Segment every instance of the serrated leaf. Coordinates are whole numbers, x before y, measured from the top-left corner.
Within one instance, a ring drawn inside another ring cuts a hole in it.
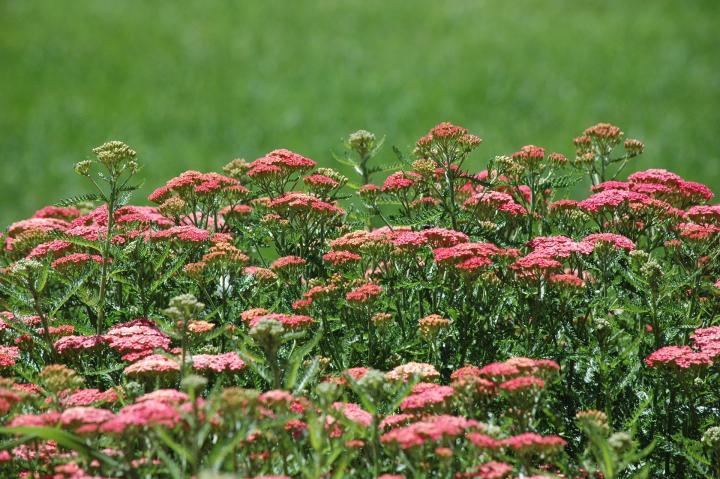
[[[73,206],[79,203],[84,202],[93,202],[100,201],[101,199],[98,194],[92,193],[84,194],[64,199],[54,204],[54,206],[62,207]]]

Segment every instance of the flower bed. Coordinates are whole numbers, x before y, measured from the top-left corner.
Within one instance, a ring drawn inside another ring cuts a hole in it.
[[[595,124],[573,141],[578,152],[573,160],[530,144],[509,156],[494,157],[480,173],[467,171],[465,162],[482,141],[461,127],[442,122],[417,141],[412,158],[396,148],[397,168],[387,171],[377,157],[383,144],[365,130],[351,134],[338,160],[356,171],[360,184],[297,153],[279,148],[252,162],[233,160],[219,173],[184,172],[149,195],[154,207],[128,204],[140,168],[134,151],[119,141],[95,148],[95,158],[75,165],[95,191],[48,207],[6,228],[0,254],[0,434],[1,477],[247,477],[522,478],[717,477],[720,472],[720,303],[720,205],[711,205],[712,190],[661,169],[643,170],[618,181],[621,173],[645,147],[611,124]],[[593,187],[582,201],[563,198],[562,189],[589,179]]]

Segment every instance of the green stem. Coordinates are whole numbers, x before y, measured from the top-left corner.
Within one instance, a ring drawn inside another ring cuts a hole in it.
[[[104,326],[105,318],[105,302],[107,290],[108,274],[108,266],[110,259],[110,251],[112,243],[112,236],[114,224],[114,212],[117,192],[116,189],[116,178],[112,178],[110,196],[108,203],[108,225],[102,253],[103,261],[101,269],[101,274],[96,325],[96,334],[100,335]]]

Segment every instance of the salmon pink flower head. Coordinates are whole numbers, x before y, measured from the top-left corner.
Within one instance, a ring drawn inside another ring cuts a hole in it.
[[[277,212],[283,214],[295,213],[310,214],[318,214],[328,216],[341,216],[345,214],[345,210],[334,204],[329,203],[311,195],[299,192],[288,192],[282,196],[272,199],[269,203],[268,207]]]
[[[71,336],[66,336],[59,339],[54,343],[54,347],[57,353],[62,354],[90,350],[94,349],[108,342],[103,335],[97,336],[79,336],[69,335]]]
[[[432,128],[428,133],[434,139],[457,138],[468,133],[467,129],[453,124],[449,122],[441,122]]]
[[[259,324],[263,320],[273,320],[277,321],[287,328],[292,329],[297,329],[309,326],[315,323],[315,321],[312,317],[303,315],[297,315],[277,313],[270,313],[253,317],[249,321],[249,327],[253,328]]]
[[[439,331],[448,328],[452,322],[452,321],[437,314],[432,314],[422,318],[418,321],[419,331],[422,336],[426,338],[432,338],[436,336]]]
[[[564,273],[562,274],[552,274],[549,278],[550,284],[560,287],[570,289],[583,289],[585,286],[585,282],[579,277],[576,274]]]
[[[422,380],[438,379],[440,375],[433,365],[427,363],[409,362],[396,367],[385,374],[386,379],[393,381],[398,381],[407,382],[415,377]]]
[[[115,403],[118,399],[118,395],[114,389],[110,389],[106,391],[101,391],[97,389],[80,389],[71,393],[65,392],[60,394],[60,403],[64,406],[88,406],[106,403]]]
[[[196,194],[201,196],[216,193],[228,192],[232,194],[247,190],[239,184],[236,179],[221,175],[213,172],[209,173],[202,173],[197,171],[189,170],[170,180],[163,186],[158,188],[147,197],[150,201],[158,204],[162,203],[174,195],[186,200]]]
[[[442,122],[434,127],[425,135],[416,141],[416,155],[421,157],[433,155],[432,147],[435,145],[443,145],[447,147],[451,147],[459,153],[466,153],[477,147],[482,141],[478,136],[469,134],[467,129],[448,122]]]
[[[303,178],[303,182],[310,187],[316,190],[321,191],[326,191],[335,189],[339,187],[340,183],[334,179],[328,176],[321,174],[317,173],[315,174],[309,175]]]
[[[352,403],[335,402],[333,405],[333,409],[342,413],[347,420],[365,427],[369,427],[372,423],[373,415],[361,408],[358,404]]]
[[[689,219],[696,223],[703,224],[712,224],[720,227],[720,203],[715,205],[697,205],[692,207],[687,210],[686,214]]]
[[[398,171],[388,176],[381,187],[381,191],[385,193],[392,192],[399,192],[410,188],[415,185],[417,181],[422,180],[421,176],[416,173],[412,172]]]
[[[14,366],[20,354],[19,348],[14,346],[0,346],[0,368],[2,368]]]
[[[611,233],[597,233],[593,234],[590,234],[581,241],[591,243],[596,249],[598,245],[606,244],[616,249],[621,249],[629,252],[635,250],[635,243],[628,238],[622,235]]]
[[[499,385],[500,389],[507,392],[514,392],[527,390],[542,389],[545,385],[545,381],[537,377],[531,376],[520,376],[506,381]]]
[[[431,383],[418,383],[412,388],[412,393],[403,400],[400,405],[400,409],[404,411],[418,411],[441,406],[447,402],[455,393],[455,388],[448,386],[443,386]]]
[[[511,155],[512,159],[527,168],[537,166],[545,157],[545,148],[534,145],[527,145]]]
[[[212,371],[217,373],[226,372],[237,372],[242,370],[246,367],[245,363],[235,351],[216,355],[206,354],[197,354],[192,356],[192,364],[194,369],[200,371]]]
[[[496,449],[500,447],[499,441],[494,438],[478,432],[468,432],[465,436],[474,446],[483,449]]]
[[[346,300],[351,303],[358,304],[362,304],[367,303],[377,298],[385,290],[380,286],[372,283],[368,283],[352,290],[346,294]]]
[[[459,478],[467,478],[494,479],[503,479],[508,477],[512,473],[513,467],[506,463],[495,461],[490,461],[479,465],[471,472],[460,475]]]
[[[578,203],[578,208],[589,213],[601,213],[607,211],[614,211],[623,205],[627,205],[631,203],[636,203],[642,205],[646,205],[650,203],[650,197],[642,193],[624,190],[610,189],[593,194],[588,198]]]
[[[277,149],[270,152],[263,157],[259,158],[248,165],[247,175],[252,178],[264,175],[268,173],[276,173],[286,175],[296,172],[302,172],[315,168],[316,164],[314,161],[299,154],[286,149]]]
[[[145,318],[140,318],[129,322],[118,324],[110,328],[104,338],[110,348],[115,350],[122,354],[135,353],[146,351],[151,351],[157,349],[168,350],[170,345],[170,338],[158,329],[154,322]]]
[[[696,204],[706,202],[712,200],[714,194],[710,188],[703,184],[690,181],[682,181],[679,187],[680,195],[686,204]]]
[[[573,254],[590,254],[593,250],[593,245],[588,242],[577,242],[565,236],[537,236],[526,244],[533,249],[532,254],[560,259],[569,257]]]
[[[158,354],[151,354],[128,366],[124,370],[124,374],[128,376],[155,376],[169,374],[174,374],[180,371],[180,366],[177,361],[166,356]]]
[[[7,233],[8,238],[13,238],[18,239],[24,236],[35,235],[40,238],[47,239],[48,235],[53,232],[63,232],[67,231],[69,227],[69,223],[63,220],[52,218],[32,218],[20,221],[11,224],[8,228]],[[37,244],[43,241],[37,241]]]
[[[99,431],[109,433],[122,433],[129,429],[159,426],[173,428],[181,422],[181,417],[179,412],[173,405],[157,400],[144,400],[124,407],[110,420],[102,424]]]
[[[530,253],[524,257],[517,260],[511,265],[511,269],[515,271],[519,278],[531,278],[547,274],[562,267],[563,264],[548,255],[534,253]]]
[[[226,219],[235,218],[243,218],[249,216],[253,210],[251,206],[243,204],[236,205],[229,205],[221,209],[219,213],[222,217]]]
[[[720,232],[720,227],[710,224],[681,223],[676,226],[676,228],[680,236],[689,240],[702,242],[714,237]]]
[[[484,218],[496,212],[506,213],[512,216],[517,216],[526,215],[527,211],[522,205],[518,204],[510,194],[498,191],[490,190],[483,190],[473,194],[463,203],[463,207]]]
[[[135,402],[139,403],[147,401],[155,401],[171,405],[180,405],[188,401],[189,401],[189,395],[183,392],[173,389],[158,389],[148,393],[147,393],[138,397]]]
[[[51,264],[52,268],[59,270],[64,270],[73,269],[88,264],[102,264],[104,260],[101,255],[92,255],[85,253],[75,253],[63,256],[55,260]]]
[[[385,444],[394,444],[403,449],[408,449],[420,446],[427,443],[434,443],[448,437],[457,437],[463,435],[468,429],[480,426],[478,422],[464,417],[444,415],[426,417],[422,420],[406,426],[396,428],[384,434],[380,438],[381,442]]]
[[[624,135],[623,131],[618,127],[609,123],[599,123],[584,129],[583,135],[595,139],[605,141],[619,141]]]
[[[636,172],[628,176],[628,182],[630,185],[637,184],[656,184],[665,185],[671,187],[678,187],[683,180],[680,176],[664,169],[648,169],[648,170]]]
[[[631,187],[629,184],[624,182],[611,180],[612,181],[606,181],[598,184],[591,187],[591,191],[595,193],[608,190],[627,190]]]
[[[85,433],[97,431],[101,425],[115,417],[115,416],[110,410],[86,406],[79,406],[69,408],[62,412],[59,419],[60,425],[65,428],[73,430],[77,433]]]
[[[454,371],[451,375],[451,385],[457,389],[463,389],[468,387],[481,393],[492,393],[495,388],[495,383],[492,381],[483,377],[481,373],[482,370],[478,367],[473,365],[466,365]]]
[[[491,243],[462,243],[455,246],[442,248],[437,248],[433,250],[434,259],[440,265],[453,265],[472,257],[480,257],[487,258],[502,254],[504,250]]]
[[[696,329],[690,336],[693,341],[693,346],[702,352],[707,354],[714,358],[720,355],[720,326],[709,327]]]
[[[359,262],[362,258],[360,255],[346,250],[339,250],[326,253],[322,256],[322,260],[335,266],[341,266],[355,263]]]
[[[62,240],[53,240],[39,244],[33,248],[27,256],[28,259],[43,258],[50,256],[51,257],[55,257],[72,249],[73,245],[71,242]]]
[[[561,437],[552,435],[548,436],[544,436],[534,433],[525,433],[507,438],[500,441],[501,445],[516,451],[525,453],[530,452],[546,454],[561,451],[567,443]]]
[[[396,236],[392,240],[392,244],[400,251],[412,251],[427,245],[428,239],[421,232],[413,231],[405,231]]]
[[[660,366],[671,367],[676,367],[682,369],[686,369],[696,366],[708,366],[713,364],[713,356],[707,352],[696,352],[688,346],[666,346],[655,351],[646,358],[645,362],[648,367],[656,367]]]
[[[427,229],[421,231],[422,236],[427,240],[430,247],[435,248],[452,247],[462,243],[466,243],[469,241],[469,237],[464,233],[450,229],[435,227]]]
[[[114,216],[117,224],[137,224],[146,226],[153,225],[162,228],[174,226],[174,222],[162,214],[156,207],[148,206],[136,206],[128,205],[120,208],[116,211]]]
[[[38,426],[42,427],[47,426],[53,426],[57,424],[60,418],[60,413],[56,411],[49,411],[49,412],[38,414],[21,414],[17,415],[10,420],[7,425],[11,427],[34,426]]]
[[[220,265],[233,265],[235,266],[244,264],[249,261],[249,257],[233,245],[228,242],[218,242],[210,247],[207,253],[203,255],[201,263],[207,265],[219,264]]]
[[[32,216],[32,218],[53,218],[67,221],[72,220],[82,215],[81,214],[80,210],[74,207],[46,206],[35,212]]]
[[[271,283],[275,281],[278,277],[276,273],[269,269],[255,266],[248,266],[243,269],[243,274],[247,275],[252,277],[259,282],[267,283]]]
[[[277,259],[271,263],[270,268],[274,271],[279,271],[289,269],[295,270],[300,267],[306,264],[307,262],[306,260],[300,257],[296,256],[285,256]]]
[[[210,238],[210,233],[209,231],[188,225],[184,225],[180,226],[176,226],[163,230],[155,231],[148,233],[148,239],[159,241],[162,240],[175,240],[188,243],[200,243],[208,241]]]

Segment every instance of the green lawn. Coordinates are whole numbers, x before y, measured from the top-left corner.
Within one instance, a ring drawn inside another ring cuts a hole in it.
[[[97,0],[1,0],[0,13],[0,220],[3,224],[28,214],[45,204],[87,190],[71,171],[73,163],[88,156],[90,148],[110,138],[123,139],[137,150],[144,165],[143,196],[166,179],[186,169],[215,170],[234,157],[254,158],[271,149],[285,146],[325,163],[346,133],[363,127],[387,136],[389,144],[406,147],[438,121],[449,120],[466,126],[486,140],[474,158],[478,168],[490,157],[534,142],[572,155],[571,139],[585,127],[599,121],[611,121],[647,143],[647,152],[635,167],[665,167],[720,190],[720,63],[719,45],[720,1],[630,0],[617,1],[485,0],[451,1],[425,0],[204,1]]]

